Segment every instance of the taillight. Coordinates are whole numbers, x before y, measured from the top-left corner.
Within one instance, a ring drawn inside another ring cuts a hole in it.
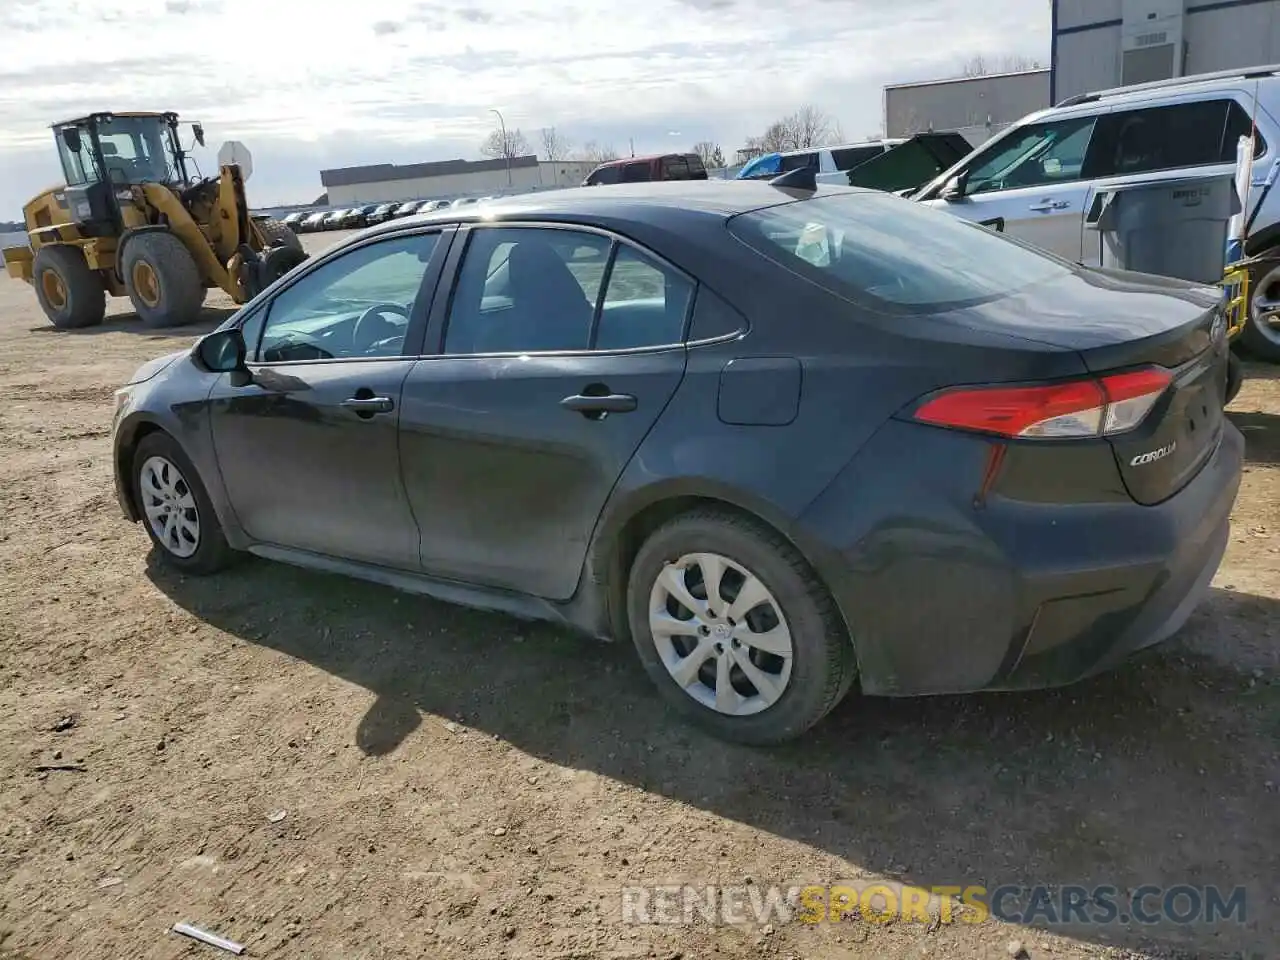
[[[914,414],[917,420],[935,425],[990,433],[1008,437],[1053,439],[1107,436],[1125,432],[1140,424],[1172,381],[1172,374],[1161,368],[1153,367],[1099,377],[1032,387],[965,387],[948,390],[930,399]]]

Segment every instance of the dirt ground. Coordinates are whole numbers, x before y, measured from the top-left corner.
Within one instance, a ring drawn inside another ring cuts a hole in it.
[[[157,335],[126,314],[85,332],[55,332],[25,285],[0,277],[0,958],[168,958],[229,955],[168,932],[183,919],[247,944],[248,956],[280,958],[805,958],[1280,957],[1280,369],[1255,364],[1231,414],[1248,438],[1249,457],[1228,553],[1209,600],[1177,638],[1107,676],[1055,693],[898,701],[850,699],[804,743],[766,752],[731,747],[705,737],[663,710],[629,649],[253,559],[214,579],[179,579],[154,563],[144,531],[121,518],[112,495],[109,449],[112,391],[144,360],[182,346],[229,312],[213,297],[204,324]],[[899,922],[648,925],[623,922],[622,887],[641,884],[807,885],[878,880],[917,885],[1214,885],[1248,890],[1244,923],[1074,926]]]

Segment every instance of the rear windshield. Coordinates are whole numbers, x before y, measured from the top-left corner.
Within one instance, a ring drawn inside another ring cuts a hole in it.
[[[906,308],[938,308],[993,299],[1070,273],[1070,267],[1062,261],[1015,242],[991,230],[909,200],[872,192],[821,197],[766,208],[734,217],[729,223],[730,232],[765,256],[844,297]]]

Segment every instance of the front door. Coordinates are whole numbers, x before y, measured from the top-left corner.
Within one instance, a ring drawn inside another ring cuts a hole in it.
[[[685,367],[684,332],[694,288],[691,280],[637,248],[598,233],[550,227],[473,227],[458,271],[447,318],[441,308],[427,340],[439,353],[416,364],[404,387],[401,420],[401,458],[408,497],[422,533],[421,558],[424,571],[434,576],[504,588],[555,600],[573,595],[595,524],[614,485],[682,379]]]
[[[942,198],[923,201],[957,216],[977,222],[1001,224],[1003,232],[1076,262],[1081,258],[1081,231],[1090,184],[1083,179],[1084,162],[1096,120],[1092,116],[1032,124],[995,142],[989,150],[975,155],[968,167],[963,196],[948,200]]]
[[[397,437],[403,385],[415,362],[405,345],[424,322],[447,243],[439,232],[400,235],[364,244],[326,260],[277,293],[244,326],[250,357],[251,381],[243,385],[227,374],[210,395],[213,437],[225,488],[242,527],[257,542],[411,570],[418,569],[418,534],[401,479]]]

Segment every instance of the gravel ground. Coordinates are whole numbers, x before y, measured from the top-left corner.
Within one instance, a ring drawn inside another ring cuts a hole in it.
[[[1231,412],[1250,444],[1230,549],[1209,599],[1178,638],[1108,675],[1058,692],[906,701],[850,700],[802,744],[759,752],[713,742],[664,711],[629,649],[253,559],[214,579],[180,579],[156,565],[143,530],[122,520],[112,497],[109,460],[111,393],[140,362],[183,345],[229,312],[227,300],[211,296],[204,324],[161,334],[142,328],[119,301],[101,329],[59,333],[45,322],[27,286],[0,276],[0,958],[166,958],[222,955],[167,931],[185,919],[247,944],[249,956],[281,958],[725,958],[1240,957],[1280,957],[1277,880],[1280,875],[1280,516],[1280,373],[1256,364]],[[877,882],[919,885],[1246,886],[1245,922],[1182,925],[872,922],[852,916],[839,923],[624,924],[622,887],[639,884],[797,885]]]

